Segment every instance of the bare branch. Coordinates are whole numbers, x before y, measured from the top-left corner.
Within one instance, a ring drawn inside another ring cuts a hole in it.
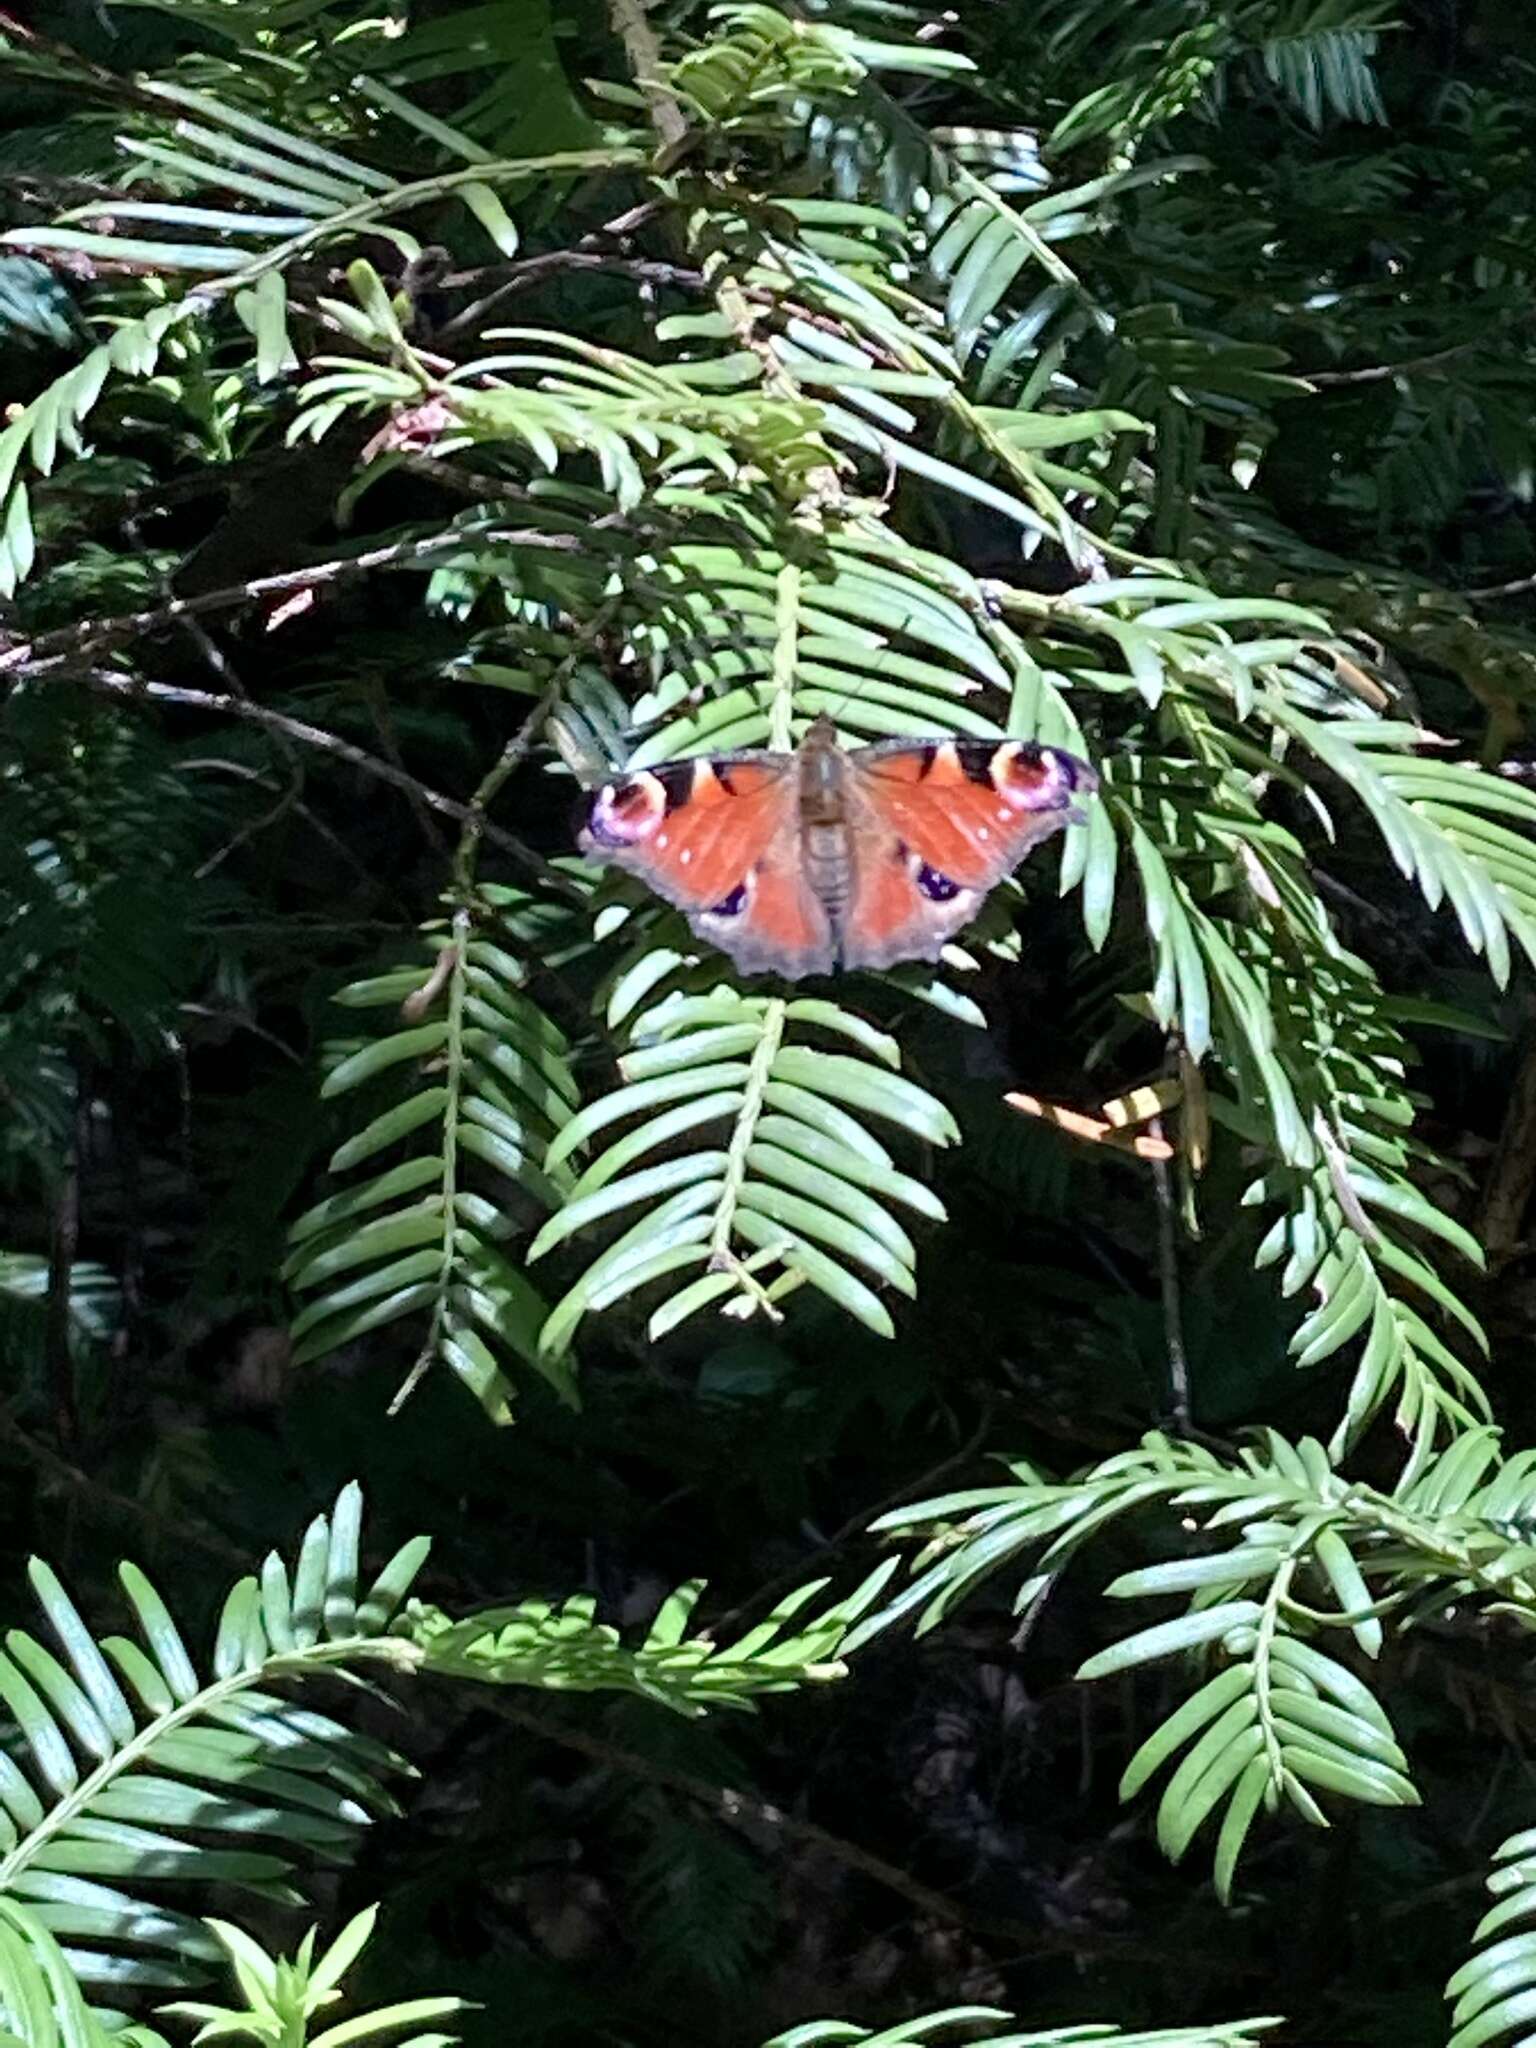
[[[401,768],[379,758],[335,734],[244,697],[140,680],[111,670],[97,669],[85,672],[80,679],[96,692],[128,701],[163,703],[244,720],[303,745],[323,751],[402,791],[430,809],[464,823],[475,818],[484,837],[558,891],[574,896],[575,892],[541,856],[514,835],[480,817],[475,804],[463,802],[431,788]]]
[[[84,1076],[76,1071],[72,1138],[52,1198],[45,1348],[55,1433],[62,1444],[71,1445],[79,1439],[79,1424],[73,1343],[71,1291],[80,1238],[82,1149],[90,1128],[90,1096]]]
[[[124,1525],[137,1525],[157,1548],[184,1550],[189,1544],[245,1572],[249,1567],[249,1552],[178,1503],[173,1514],[162,1514],[150,1505],[112,1488],[21,1427],[8,1410],[0,1410],[0,1441],[14,1450],[18,1457],[37,1468],[41,1484],[64,1491],[81,1511],[92,1514],[119,1534]]]
[[[1301,373],[1307,383],[1315,387],[1339,387],[1373,383],[1435,367],[1474,352],[1486,345],[1487,336],[1479,337],[1416,357],[1390,363],[1380,363],[1343,371],[1313,371]]]
[[[1173,1431],[1181,1436],[1189,1433],[1192,1421],[1190,1379],[1183,1327],[1175,1197],[1167,1160],[1159,1157],[1151,1161],[1157,1212],[1159,1282],[1163,1316],[1167,1377],[1167,1417]],[[1153,1117],[1148,1126],[1153,1137],[1163,1136],[1161,1117]]]
[[[568,552],[579,551],[585,543],[580,535],[538,531],[454,531],[389,544],[349,557],[338,558],[165,602],[159,606],[97,620],[86,620],[11,647],[0,655],[0,674],[35,677],[66,667],[73,656],[138,637],[197,614],[230,609],[261,596],[297,591],[388,568],[403,566],[472,545],[475,541]]]
[[[968,1929],[1021,1955],[1070,1954],[1112,1956],[1128,1960],[1163,1956],[1146,1945],[1094,1927],[1047,1928],[990,1911],[973,1908],[909,1876],[905,1870],[814,1823],[791,1814],[751,1792],[719,1784],[632,1751],[581,1728],[556,1722],[498,1696],[493,1703],[498,1716],[534,1735],[584,1754],[598,1764],[692,1799],[718,1819],[750,1831],[756,1827],[815,1849],[901,1898],[922,1915]]]
[[[1520,310],[1489,322],[1475,335],[1455,344],[1395,362],[1369,365],[1350,370],[1299,372],[1313,387],[1334,387],[1367,384],[1438,367],[1496,345],[1510,330],[1526,326],[1533,317],[1528,310]]]
[[[1528,575],[1518,579],[1495,585],[1470,588],[1458,594],[1473,600],[1484,600],[1524,594],[1536,590],[1536,575]]]
[[[646,98],[653,128],[665,152],[678,150],[688,137],[688,124],[677,98],[661,80],[662,61],[658,39],[647,17],[645,0],[610,0],[610,19],[623,44],[632,76]]]
[[[573,247],[543,252],[511,262],[448,275],[444,283],[451,288],[498,279],[482,297],[463,308],[437,329],[432,339],[445,344],[464,333],[475,331],[502,301],[562,270],[610,270],[634,276],[640,281],[702,286],[702,273],[686,266],[631,257],[615,252],[609,245],[613,238],[627,235],[658,211],[655,200],[636,205],[581,238]]]

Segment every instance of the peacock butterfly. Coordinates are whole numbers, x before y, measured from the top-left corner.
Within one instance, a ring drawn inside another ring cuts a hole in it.
[[[821,715],[794,752],[759,751],[686,759],[611,782],[590,795],[578,844],[590,856],[637,873],[655,893],[683,909],[695,933],[728,955],[743,973],[772,972],[789,981],[842,968],[879,968],[907,959],[937,959],[945,943],[973,917],[983,898],[1036,844],[1083,815],[1073,801],[1094,794],[1098,777],[1086,763],[1061,749],[1029,742],[946,738],[890,741],[844,750],[831,718]]]

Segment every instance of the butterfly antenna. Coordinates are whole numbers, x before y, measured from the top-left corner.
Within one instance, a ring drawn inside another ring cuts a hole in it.
[[[836,701],[830,710],[825,714],[837,723],[845,706],[858,694],[851,685]]]
[[[860,688],[857,684],[850,684],[829,710],[821,714],[831,719],[834,723],[838,721],[845,706],[851,701],[856,700],[861,693]],[[905,630],[905,622],[895,630],[900,632]]]

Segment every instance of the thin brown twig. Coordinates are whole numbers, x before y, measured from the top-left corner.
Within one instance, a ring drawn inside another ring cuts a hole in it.
[[[1463,591],[1457,594],[1470,599],[1482,600],[1522,594],[1536,589],[1536,575],[1529,575],[1496,585],[1475,587]]]
[[[704,285],[704,273],[696,267],[651,258],[630,256],[594,245],[606,231],[599,229],[573,246],[549,250],[501,264],[487,265],[448,274],[441,282],[445,290],[496,281],[497,289],[523,289],[551,273],[569,270],[612,273],[660,284],[674,283],[694,288]],[[449,323],[437,331],[439,337],[447,332]],[[458,326],[460,315],[450,324]]]
[[[492,271],[451,274],[444,284],[462,284],[484,274],[497,274],[503,281],[457,313],[434,332],[433,340],[445,345],[463,333],[476,330],[499,303],[561,269],[603,268],[645,259],[627,259],[604,246],[612,237],[629,232],[656,211],[656,202],[650,201],[629,210],[583,237],[571,248],[540,253],[506,266],[495,266]],[[681,266],[661,266],[678,274],[667,281],[682,282]]]
[[[1529,324],[1533,316],[1529,309],[1517,309],[1489,322],[1481,332],[1458,343],[1392,363],[1367,365],[1352,370],[1299,372],[1314,387],[1337,387],[1384,381],[1393,377],[1439,366],[1486,348],[1495,340]]]
[[[303,788],[302,769],[294,761],[290,767],[289,780],[279,793],[277,801],[256,817],[248,821],[196,869],[194,879],[203,881],[249,843],[276,824],[292,810],[303,814],[305,809],[300,800]]]
[[[120,74],[88,59],[70,45],[25,23],[9,8],[0,10],[0,28],[36,54],[59,67],[59,72],[47,74],[49,84],[67,88],[80,88],[100,94],[103,98],[164,117],[165,105],[140,87],[131,76]]]
[[[398,771],[408,775],[391,716],[387,692],[376,677],[365,677],[360,680],[360,690],[384,756]],[[430,810],[413,791],[409,798],[423,836],[437,858],[447,858],[447,846],[443,836],[438,830]]]
[[[55,1430],[62,1442],[73,1443],[79,1436],[79,1418],[75,1384],[71,1294],[80,1238],[82,1147],[90,1127],[90,1095],[85,1073],[77,1070],[75,1078],[76,1100],[70,1144],[60,1172],[52,1204],[49,1264],[47,1287],[45,1351]]]
[[[196,870],[195,879],[202,881],[244,845],[284,815],[303,794],[303,760],[291,740],[274,733],[274,743],[288,764],[289,778],[287,786],[269,812],[249,822]],[[206,663],[213,675],[231,694],[246,700],[250,696],[237,671],[196,613],[183,613],[178,617],[181,628]],[[147,555],[140,516],[130,506],[122,518],[122,532],[139,552]],[[176,602],[176,594],[164,575],[158,578],[164,604]]]
[[[942,1477],[967,1465],[985,1442],[993,1420],[993,1407],[987,1402],[976,1428],[961,1446],[932,1467],[880,1501],[860,1509],[818,1547],[817,1562],[834,1555],[889,1510],[915,1498],[922,1498]],[[799,1558],[709,1625],[712,1634],[723,1635],[733,1630],[745,1614],[753,1610],[770,1608],[777,1596],[802,1580],[808,1561]]]
[[[468,546],[473,540],[567,552],[582,548],[582,536],[535,530],[499,532],[491,529],[477,535],[455,530],[382,546],[362,553],[265,576],[136,611],[58,629],[0,652],[0,672],[34,677],[62,668],[69,657],[147,634],[197,614],[226,610],[265,595],[296,591],[426,559]]]
[[[417,995],[428,998],[439,990],[460,963],[459,944],[469,937],[474,916],[475,868],[482,838],[489,833],[486,810],[529,751],[564,690],[588,643],[604,629],[616,606],[612,600],[578,632],[577,639],[473,793],[466,810],[452,864],[451,895],[455,899],[454,926],[457,942],[440,953],[437,968]],[[386,1410],[391,1418],[400,1412],[428,1371],[439,1351],[443,1297],[439,1295],[428,1333],[410,1369]],[[457,1145],[451,1133],[445,1159],[445,1208],[450,1214],[454,1207],[452,1182],[457,1169]]]
[[[443,288],[462,287],[495,279],[513,287],[530,283],[551,272],[570,270],[628,275],[642,282],[700,287],[707,281],[699,268],[659,259],[635,256],[593,246],[605,231],[600,229],[571,247],[549,250],[508,263],[489,265],[451,274],[443,280]]]
[[[111,670],[85,670],[80,679],[96,692],[133,702],[158,702],[238,718],[286,735],[297,743],[325,752],[421,801],[439,813],[463,822],[472,816],[473,806],[426,786],[414,777],[334,734],[245,698],[136,679]],[[566,884],[533,849],[507,831],[485,819],[480,828],[485,838],[530,870],[539,874],[551,887],[570,893]]]
[[[905,1870],[814,1823],[788,1814],[769,1801],[658,1762],[580,1729],[555,1723],[499,1697],[494,1706],[501,1717],[535,1735],[588,1756],[595,1761],[693,1799],[727,1824],[765,1826],[784,1838],[804,1842],[897,1895],[922,1914],[1014,1946],[1020,1954],[1093,1954],[1135,1960],[1165,1960],[1162,1950],[1095,1930],[1078,1931],[1035,1927],[1002,1915],[971,1909],[909,1875]]]
[[[1162,1157],[1151,1161],[1157,1213],[1159,1273],[1168,1382],[1168,1420],[1178,1434],[1187,1434],[1192,1422],[1190,1381],[1187,1351],[1183,1331],[1176,1206],[1168,1161]],[[1152,1117],[1147,1129],[1153,1137],[1163,1137],[1161,1117]]]
[[[398,451],[398,466],[404,473],[415,476],[468,502],[485,503],[524,499],[527,493],[510,479],[499,478],[492,473],[470,469],[446,459],[415,451]]]
[[[172,1517],[108,1486],[26,1431],[7,1413],[0,1410],[0,1441],[8,1442],[19,1455],[86,1508],[94,1508],[106,1523],[135,1523],[158,1541],[185,1548],[188,1544],[244,1572],[250,1568],[249,1554],[208,1524],[180,1510]]]
[[[587,246],[614,230],[610,227],[585,238],[576,248],[546,252],[511,265],[493,266],[448,277],[446,284],[469,282],[483,276],[498,276],[505,280],[435,330],[434,339],[446,343],[481,327],[487,317],[507,299],[535,286],[549,275],[568,269],[630,276],[639,282],[669,284],[697,292],[708,288],[708,279],[697,267],[649,258],[631,258]],[[843,330],[834,319],[760,284],[737,286],[749,301],[793,316],[829,334],[840,335]],[[872,358],[886,366],[901,367],[894,356],[870,342]]]
[[[243,847],[301,803],[304,787],[303,756],[289,737],[274,730],[271,739],[287,765],[289,779],[273,805],[239,829],[230,840],[196,869],[195,880],[202,881]],[[251,697],[233,666],[198,616],[186,615],[180,621],[184,631],[202,653],[211,670],[231,695],[249,703]],[[135,533],[136,521],[125,520],[125,530]],[[174,592],[166,588],[166,601],[174,601]]]
[[[631,74],[646,99],[652,126],[665,152],[677,150],[688,136],[688,125],[679,101],[662,79],[662,61],[659,42],[647,16],[644,0],[610,0],[610,20],[624,47]]]
[[[1485,334],[1469,340],[1418,356],[1391,363],[1370,365],[1351,370],[1298,372],[1308,384],[1318,387],[1340,387],[1384,381],[1396,376],[1435,367],[1481,349],[1487,345],[1489,337]]]
[[[566,658],[474,792],[465,811],[461,838],[454,862],[455,883],[464,894],[468,891],[480,839],[493,833],[486,816],[488,807],[530,750],[544,724],[562,694],[581,649]]]
[[[339,834],[302,801],[289,801],[289,791],[259,769],[247,763],[209,756],[179,760],[175,765],[179,773],[208,772],[226,774],[280,795],[281,801],[262,814],[253,827],[247,827],[198,870],[199,879],[211,871],[257,832],[268,828],[290,809],[324,840],[361,880],[376,886],[378,878]]]

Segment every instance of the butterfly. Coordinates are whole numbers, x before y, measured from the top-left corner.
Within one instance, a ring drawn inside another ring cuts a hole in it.
[[[1074,800],[1093,795],[1098,779],[1089,765],[1065,751],[1032,742],[944,738],[888,741],[845,750],[825,713],[811,723],[798,749],[701,756],[635,773],[592,792],[577,842],[588,856],[636,873],[658,895],[682,908],[694,933],[728,955],[742,973],[772,972],[789,981],[842,968],[880,968],[906,959],[936,959],[953,934],[971,920],[986,894],[1041,841],[1084,816]]]

